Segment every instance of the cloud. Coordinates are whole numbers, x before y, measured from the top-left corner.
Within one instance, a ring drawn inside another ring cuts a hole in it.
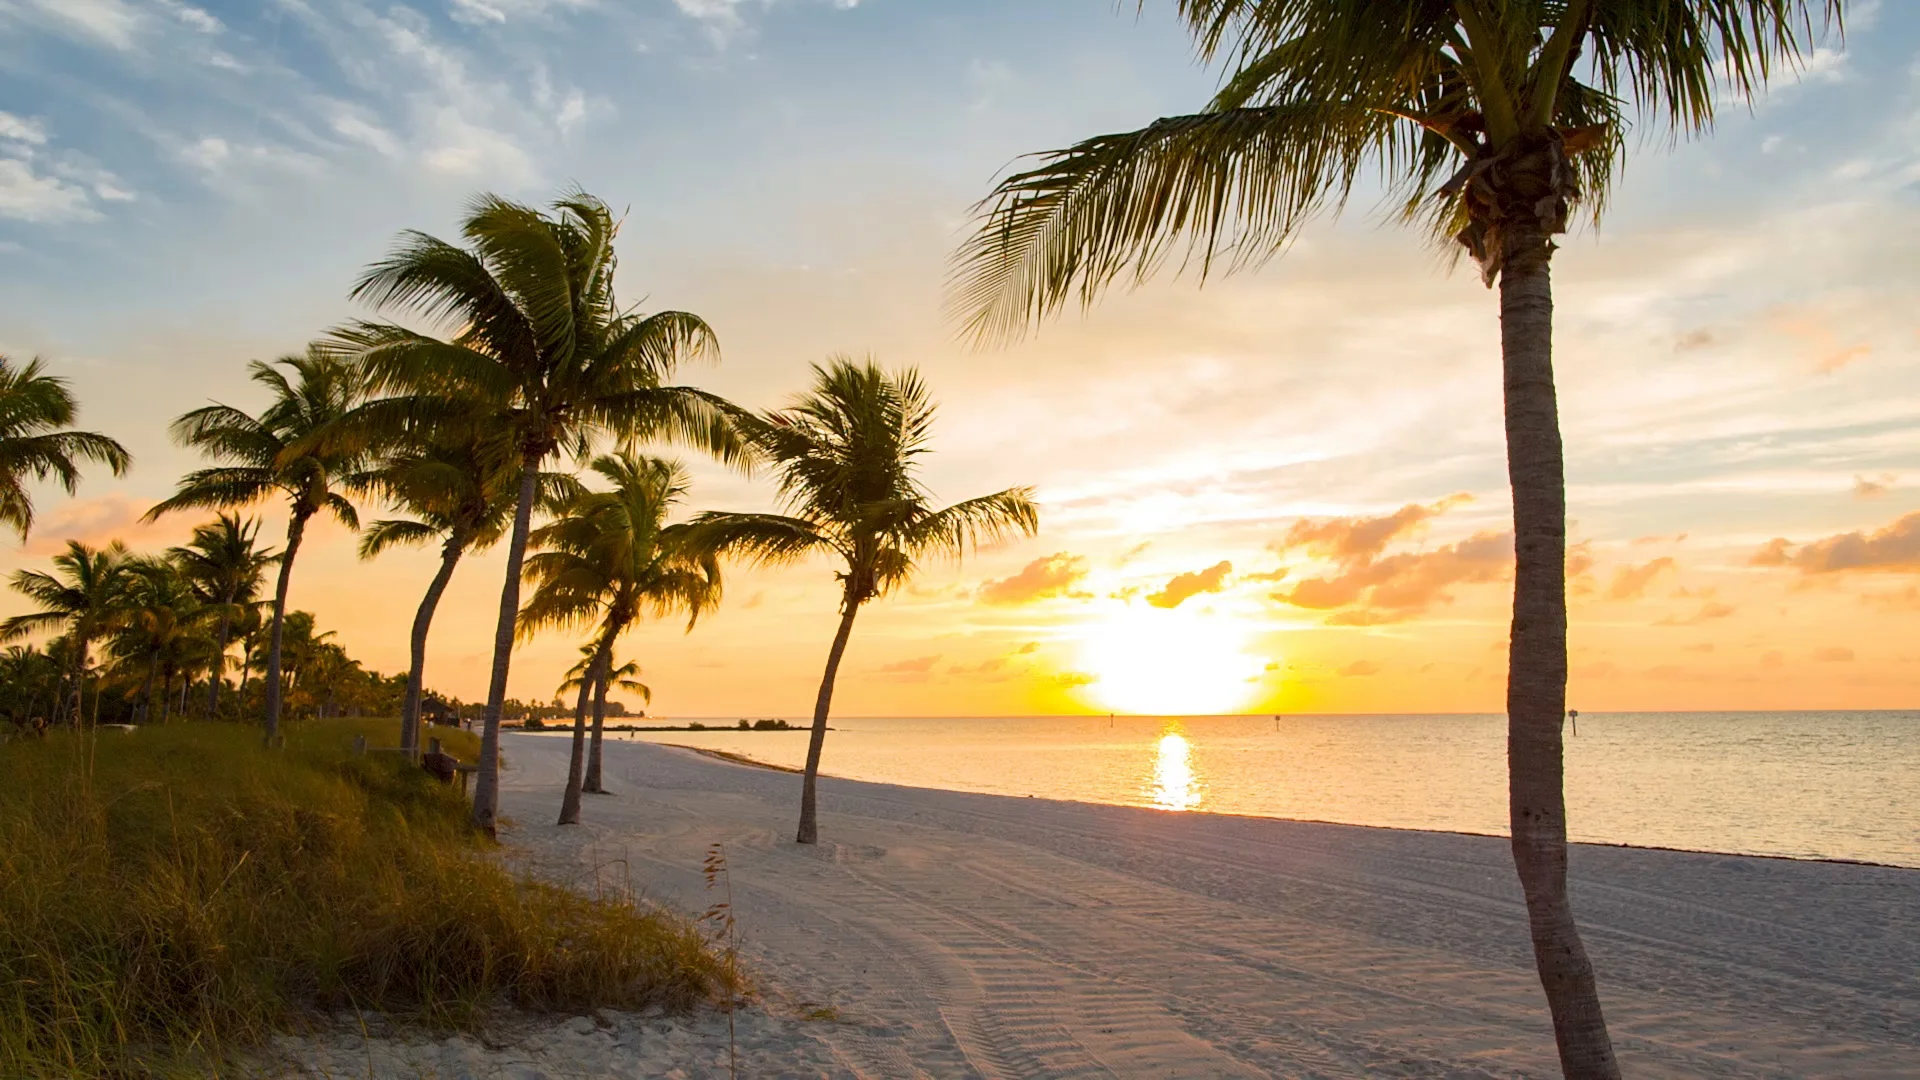
[[[1854,497],[1861,499],[1873,499],[1882,497],[1888,493],[1898,478],[1891,474],[1883,474],[1879,477],[1872,479],[1856,474],[1852,490]]]
[[[1194,595],[1220,592],[1226,578],[1232,571],[1232,562],[1224,560],[1202,571],[1181,573],[1173,578],[1160,590],[1147,596],[1147,602],[1156,607],[1174,609]]]
[[[1499,581],[1506,577],[1513,560],[1513,534],[1506,532],[1481,532],[1455,544],[1423,552],[1399,554],[1350,562],[1335,574],[1301,580],[1290,589],[1274,593],[1274,597],[1295,606],[1319,610],[1338,610],[1326,620],[1331,625],[1364,626],[1404,621],[1452,599],[1449,589],[1456,585]]]
[[[69,538],[99,547],[118,539],[140,548],[149,548],[182,541],[190,534],[192,522],[187,515],[171,515],[155,523],[145,523],[139,520],[152,504],[151,500],[137,499],[123,492],[113,492],[99,496],[66,500],[39,516],[22,553],[31,556],[46,556],[64,550]]]
[[[1684,617],[1668,616],[1657,621],[1655,625],[1666,626],[1692,626],[1729,617],[1737,611],[1734,607],[1721,602],[1708,602],[1692,615]]]
[[[43,145],[48,141],[45,126],[37,119],[20,117],[8,112],[0,111],[0,140],[9,140],[34,145]]]
[[[1760,655],[1759,664],[1763,669],[1773,670],[1783,668],[1785,661],[1784,653],[1778,650],[1770,650]]]
[[[179,0],[157,0],[159,7],[183,25],[202,34],[216,34],[221,32],[224,28],[220,20],[205,10]]]
[[[1339,669],[1339,674],[1344,677],[1365,677],[1377,674],[1382,670],[1379,664],[1363,659],[1351,663]]]
[[[1068,688],[1090,685],[1098,681],[1097,677],[1089,673],[1074,671],[1063,672],[1056,676],[1054,681],[1060,686]]]
[[[1471,499],[1466,494],[1456,494],[1429,505],[1410,504],[1388,515],[1373,517],[1350,517],[1299,521],[1291,527],[1285,537],[1271,546],[1276,552],[1301,551],[1342,563],[1366,562],[1378,557],[1392,541],[1407,534],[1425,522]]]
[[[877,669],[880,674],[887,674],[918,676],[926,676],[940,659],[940,654],[933,654],[899,661],[882,665]]]
[[[1674,570],[1677,564],[1672,557],[1660,557],[1638,567],[1628,566],[1619,570],[1608,590],[1608,598],[1616,600],[1632,600],[1641,598],[1655,579],[1665,572]]]
[[[1813,654],[1813,659],[1818,662],[1829,663],[1852,663],[1856,658],[1854,650],[1850,648],[1841,646],[1830,646],[1816,649]]]
[[[25,12],[38,14],[42,22],[50,22],[58,29],[90,39],[118,50],[131,50],[144,21],[140,12],[123,0],[25,0]]]
[[[1060,552],[1033,560],[1015,575],[1003,579],[987,581],[979,590],[978,597],[984,603],[1005,605],[1027,603],[1043,599],[1073,595],[1072,586],[1087,576],[1086,558],[1066,552]]]
[[[1031,654],[1037,651],[1039,647],[1039,642],[1027,642],[1015,651],[1014,655],[1024,655]]]
[[[595,5],[595,0],[451,0],[450,14],[457,21],[471,24],[504,23],[513,18],[544,15],[551,10],[583,10]]]
[[[86,189],[56,177],[37,172],[28,162],[13,158],[0,158],[0,217],[42,224],[94,220],[101,216],[92,204]]]
[[[1884,572],[1920,572],[1920,511],[1905,515],[1885,527],[1870,533],[1861,531],[1843,533],[1796,547],[1784,538],[1777,538],[1762,546],[1749,560],[1754,566],[1794,568],[1807,575],[1853,571]]]

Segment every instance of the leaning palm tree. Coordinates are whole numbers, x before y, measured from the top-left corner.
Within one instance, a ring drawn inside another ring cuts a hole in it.
[[[79,727],[83,721],[84,692],[91,643],[112,630],[121,613],[131,553],[119,540],[101,549],[70,539],[66,551],[52,558],[54,573],[24,570],[13,573],[10,585],[41,609],[0,622],[0,641],[12,641],[40,632],[61,631],[66,636],[68,671],[61,690],[71,687],[70,726]],[[62,706],[55,706],[56,719]]]
[[[473,812],[475,824],[491,834],[495,827],[498,799],[499,724],[507,687],[526,547],[542,464],[561,452],[584,458],[599,436],[631,441],[667,437],[704,448],[729,461],[742,453],[727,419],[736,409],[696,388],[664,385],[683,360],[718,355],[715,339],[706,323],[692,314],[671,311],[644,315],[619,307],[613,292],[617,222],[604,202],[578,191],[554,203],[552,215],[489,194],[475,199],[462,226],[466,248],[415,231],[404,234],[391,254],[365,271],[352,294],[379,309],[405,310],[450,332],[445,339],[390,323],[358,322],[335,331],[331,346],[359,362],[373,386],[418,423],[431,425],[448,416],[481,411],[513,446],[518,483],[495,638]]]
[[[218,716],[219,696],[224,680],[226,655],[231,643],[233,627],[244,606],[256,602],[266,568],[275,562],[278,554],[257,544],[259,525],[257,519],[243,520],[234,514],[223,512],[212,522],[196,526],[189,544],[168,549],[169,557],[198,591],[202,601],[218,612],[205,710],[209,719]]]
[[[410,517],[372,521],[363,534],[358,553],[365,560],[395,547],[440,541],[441,562],[416,611],[410,638],[410,664],[402,707],[401,749],[417,756],[420,747],[419,726],[427,643],[437,605],[464,554],[489,547],[501,537],[513,517],[519,470],[510,444],[473,423],[447,424],[440,432],[405,441],[352,481],[356,490],[376,492]],[[569,475],[548,473],[541,477],[541,489],[548,505],[565,498],[573,489]]]
[[[130,454],[118,441],[100,434],[66,429],[74,420],[78,408],[65,380],[44,374],[42,361],[36,359],[21,367],[0,353],[0,522],[10,526],[25,540],[35,518],[27,481],[55,478],[70,496],[76,493],[80,479],[79,460],[90,460],[107,466],[115,476],[124,475],[131,463]]]
[[[361,396],[357,371],[314,346],[306,354],[286,357],[269,364],[256,361],[249,365],[250,378],[271,392],[272,402],[256,416],[229,405],[215,404],[184,414],[171,425],[175,442],[197,449],[222,464],[188,473],[174,495],[150,508],[144,519],[150,522],[169,512],[193,508],[229,509],[250,506],[277,496],[288,500],[289,520],[286,543],[280,558],[266,660],[265,734],[270,743],[277,738],[282,704],[281,657],[287,598],[294,563],[309,520],[325,510],[351,529],[358,529],[358,516],[340,486],[360,465],[358,453],[333,446],[316,437],[352,409]]]
[[[625,452],[594,459],[590,470],[611,485],[610,491],[584,491],[568,503],[556,520],[533,533],[531,543],[540,550],[526,559],[525,572],[537,590],[519,616],[522,635],[548,627],[595,626],[594,652],[581,685],[569,773],[559,824],[578,824],[582,791],[602,792],[600,754],[611,652],[618,637],[644,615],[660,619],[685,613],[690,632],[700,616],[720,602],[721,582],[716,557],[689,548],[689,525],[668,525],[668,519],[689,490],[688,474],[677,462]],[[591,760],[582,771],[585,705],[591,687],[594,701]]]
[[[915,370],[889,374],[873,364],[840,357],[814,367],[814,390],[786,408],[740,424],[743,432],[775,470],[788,514],[708,513],[696,518],[697,542],[702,548],[764,563],[793,561],[815,553],[832,554],[844,567],[835,574],[841,585],[840,624],[829,651],[815,707],[804,777],[797,842],[817,843],[816,780],[836,676],[859,608],[904,583],[916,571],[916,560],[930,556],[960,557],[966,549],[1019,532],[1034,533],[1039,515],[1028,488],[1015,488],[934,510],[917,476],[918,459],[927,452],[936,406]]]
[[[1341,208],[1364,171],[1380,170],[1403,212],[1474,258],[1486,283],[1500,285],[1505,408],[1517,558],[1508,695],[1512,847],[1564,1072],[1572,1078],[1618,1075],[1588,960],[1568,904],[1561,736],[1566,681],[1565,502],[1562,449],[1552,371],[1550,260],[1558,236],[1579,213],[1598,221],[1623,162],[1629,108],[1688,136],[1709,129],[1722,93],[1752,93],[1779,67],[1795,65],[1823,19],[1837,26],[1844,0],[1396,0],[1176,0],[1204,59],[1228,58],[1235,68],[1205,111],[1087,140],[1005,178],[980,208],[978,229],[955,261],[955,314],[979,338],[1010,337],[1074,299],[1086,306],[1123,274],[1137,283],[1170,261],[1206,271],[1252,266],[1280,252],[1319,211]]]
[[[608,668],[605,681],[610,689],[614,688],[636,695],[644,702],[651,703],[652,693],[650,686],[640,681],[643,671],[638,661],[620,661],[617,657],[609,656],[607,660]],[[597,643],[590,642],[579,648],[581,659],[566,671],[556,692],[563,697],[568,691],[580,689],[597,653]]]

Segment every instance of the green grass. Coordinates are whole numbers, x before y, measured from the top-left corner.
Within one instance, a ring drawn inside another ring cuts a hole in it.
[[[393,746],[394,721],[340,720],[291,725],[284,751],[262,749],[256,729],[222,724],[186,724],[0,744],[0,1077],[196,1077],[230,1071],[235,1056],[268,1035],[341,1010],[363,1010],[440,1027],[475,1027],[498,1005],[544,1010],[691,1006],[725,995],[727,974],[690,921],[614,899],[588,897],[510,875],[466,825],[467,809],[456,788],[439,784],[393,754],[351,754],[353,735]],[[468,733],[435,729],[452,754],[472,761],[478,744]]]

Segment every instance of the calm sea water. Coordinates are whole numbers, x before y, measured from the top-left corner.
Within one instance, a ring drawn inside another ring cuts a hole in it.
[[[835,718],[824,749],[823,772],[847,778],[989,793],[1394,827],[1505,834],[1505,717],[1493,715],[1330,716],[909,719]],[[1852,859],[1920,867],[1920,712],[1791,712],[1749,713],[1583,714],[1565,742],[1570,831],[1575,840],[1783,856]],[[712,732],[621,736],[736,752],[770,764],[799,765],[804,761],[806,733]]]

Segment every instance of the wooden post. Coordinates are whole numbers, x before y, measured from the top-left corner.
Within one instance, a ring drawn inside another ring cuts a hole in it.
[[[436,737],[431,737],[428,741],[428,752],[434,754],[438,754],[442,752],[442,743],[440,738]]]

